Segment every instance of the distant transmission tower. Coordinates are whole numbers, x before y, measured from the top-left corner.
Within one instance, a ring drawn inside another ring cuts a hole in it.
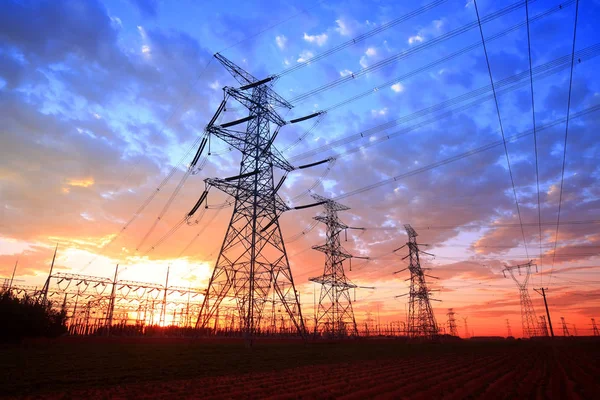
[[[452,336],[458,336],[456,322],[455,317],[455,313],[453,310],[453,308],[449,308],[447,314],[448,318],[448,322],[447,322],[449,330],[449,334]]]
[[[539,332],[541,336],[549,336],[548,328],[546,323],[546,319],[545,316],[540,316],[539,319]]]
[[[251,338],[260,329],[265,305],[269,302],[283,307],[291,322],[290,326],[303,335],[305,331],[298,294],[295,288],[279,223],[279,217],[288,208],[277,193],[287,173],[294,169],[272,144],[281,128],[287,122],[274,110],[278,107],[290,109],[291,105],[270,88],[275,77],[258,80],[238,66],[221,55],[214,55],[242,86],[238,88],[224,87],[225,97],[206,129],[208,133],[214,135],[242,153],[242,157],[239,175],[223,179],[206,179],[207,188],[188,215],[193,215],[206,199],[209,187],[215,187],[235,198],[234,210],[202,304],[196,327],[207,328],[215,317],[222,302],[226,299],[235,304],[240,322],[247,338]],[[247,117],[220,125],[214,125],[230,97],[236,100],[249,110]],[[283,177],[277,186],[274,185],[274,166],[284,171]],[[229,128],[242,123],[248,123],[244,131]],[[194,160],[198,158],[206,142],[205,137]]]
[[[591,318],[593,332],[593,336],[600,336],[600,333],[596,324],[596,322],[594,318]]]
[[[402,259],[409,258],[410,262],[408,267],[394,273],[402,272],[407,269],[410,271],[409,310],[407,333],[409,337],[427,337],[431,338],[438,335],[438,329],[430,300],[436,300],[430,298],[430,291],[427,287],[425,276],[436,278],[425,274],[420,265],[419,254],[422,253],[429,254],[419,250],[418,244],[416,238],[418,236],[415,230],[408,224],[404,226],[407,232],[409,240],[407,244],[394,251],[396,251],[406,246],[409,246],[409,255]],[[396,297],[406,296],[404,294]]]
[[[510,322],[507,318],[506,320],[507,332],[507,337],[511,337],[513,336],[512,334],[511,325],[510,327]]]
[[[469,332],[468,328],[467,319],[469,317],[463,317],[464,324],[465,338],[469,338]]]
[[[564,317],[561,317],[561,320],[563,332],[563,336],[570,336],[569,330]]]
[[[524,337],[531,337],[537,335],[537,322],[535,313],[528,290],[528,283],[531,272],[531,267],[536,265],[531,262],[519,265],[505,267],[503,271],[504,276],[506,277],[506,272],[508,272],[516,284],[519,289],[520,294],[521,314],[523,334]],[[524,277],[521,282],[514,273],[516,269],[518,272],[519,276],[523,276],[522,271],[524,271]]]
[[[321,289],[315,324],[314,333],[320,332],[332,337],[342,337],[350,335],[358,335],[357,327],[352,306],[352,299],[349,291],[358,287],[347,278],[344,271],[343,262],[348,259],[366,257],[355,257],[349,254],[340,244],[340,233],[348,229],[362,229],[350,227],[340,222],[337,212],[350,209],[334,201],[313,193],[312,197],[324,206],[326,212],[313,218],[326,225],[326,244],[313,246],[313,249],[323,252],[326,256],[324,270],[321,276],[308,279],[321,285]]]

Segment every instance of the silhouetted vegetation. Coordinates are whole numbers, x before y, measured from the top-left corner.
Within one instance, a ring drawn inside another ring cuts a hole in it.
[[[46,337],[57,337],[67,332],[66,321],[66,313],[63,311],[52,310],[52,303],[43,304],[34,298],[27,296],[20,298],[13,295],[7,291],[1,291],[0,296],[0,342],[15,342],[25,338]]]

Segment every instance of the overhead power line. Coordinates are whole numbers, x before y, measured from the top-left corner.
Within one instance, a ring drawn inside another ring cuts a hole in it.
[[[290,100],[291,104],[297,104],[315,95],[350,81],[403,59],[439,44],[445,41],[458,36],[472,29],[477,28],[478,24],[476,21],[458,28],[415,46],[409,49],[390,57],[380,61],[349,75],[337,79],[326,84],[304,93]],[[508,14],[524,6],[524,1],[520,1],[486,16],[481,19],[482,24],[489,22]],[[564,7],[575,0],[569,0],[562,5]]]
[[[480,16],[478,11],[477,0],[474,0],[474,5],[479,25],[479,29],[488,71],[494,97],[495,106],[499,124],[501,134],[503,141],[506,159],[513,192],[516,207],[519,221],[521,225],[521,229],[522,237],[525,248],[527,254],[527,258],[529,258],[527,246],[527,243],[522,225],[522,218],[512,170],[502,121],[492,73],[485,40],[482,27]]]
[[[388,89],[392,85],[396,83],[403,82],[423,72],[445,64],[447,62],[480,47],[482,41],[478,41],[437,60],[381,84],[351,97],[326,108],[323,111],[327,113],[373,94],[377,93],[381,90]],[[564,9],[564,8],[553,7],[531,18],[526,22],[519,23],[497,33],[485,39],[488,43],[503,37],[511,33],[520,29],[528,23],[536,22],[553,14]]]
[[[532,122],[534,142],[535,165],[536,177],[537,201],[538,221],[539,253],[540,257],[539,259],[540,271],[543,273],[542,246],[541,212],[539,176],[538,150],[537,145],[536,119],[535,110],[535,101],[533,82],[533,72],[531,50],[531,40],[529,16],[529,2],[526,0],[525,8],[526,12],[528,57],[530,76],[530,86],[532,110]],[[540,278],[541,286],[543,286],[543,274],[540,273]]]
[[[511,142],[532,135],[533,131],[529,130],[524,132],[510,136],[504,140],[495,141],[460,154],[439,161],[406,173],[401,174],[394,177],[390,178],[335,196],[333,200],[339,200],[377,188],[421,173],[426,172],[439,167],[471,156],[494,148],[502,145],[506,142]],[[594,112],[600,111],[600,105],[596,105],[583,110],[570,116],[571,119],[579,118]],[[566,118],[562,118],[538,127],[537,131],[540,132],[563,123],[566,121]]]
[[[556,255],[556,247],[558,242],[558,238],[560,225],[560,218],[562,207],[562,200],[564,181],[564,175],[566,162],[567,146],[571,107],[571,100],[573,76],[574,64],[575,60],[574,53],[576,43],[576,39],[578,15],[578,10],[579,0],[576,3],[572,45],[572,53],[569,83],[567,111],[563,152],[563,159],[561,171],[561,181],[559,195],[559,199],[554,246],[554,255]],[[550,278],[549,277],[550,284],[552,277],[552,271],[554,267],[554,259],[553,257]]]
[[[346,48],[354,45],[410,19],[436,7],[441,4],[446,2],[448,0],[436,0],[391,21],[381,25],[363,34],[357,36],[349,40],[331,48],[324,52],[314,56],[301,63],[295,65],[284,70],[275,76],[281,77],[289,74],[314,63]]]
[[[479,106],[482,102],[494,99],[490,84],[445,101],[393,120],[384,123],[354,134],[349,135],[332,141],[324,145],[293,156],[290,160],[296,162],[348,144],[352,142],[365,139],[365,143],[361,147],[371,146],[396,136],[407,133],[416,129],[450,116],[474,106]],[[534,68],[534,78],[539,79],[547,77],[569,67],[571,55],[566,55]],[[529,71],[525,71],[496,82],[497,91],[498,97],[519,88],[528,83],[524,80],[529,76]],[[385,134],[379,137],[373,135],[387,129],[419,118],[455,105],[462,102],[477,98],[475,100],[462,106],[413,125],[394,133]],[[595,44],[576,53],[577,57],[583,62],[600,54],[600,44]],[[478,97],[487,94],[491,93],[484,97]],[[344,154],[348,154],[347,150]]]

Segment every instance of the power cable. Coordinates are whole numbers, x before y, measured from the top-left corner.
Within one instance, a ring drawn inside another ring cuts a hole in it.
[[[477,5],[477,0],[473,0],[479,26],[480,33],[485,56],[488,71],[494,97],[496,111],[503,141],[506,158],[511,182],[519,221],[521,225],[521,231],[527,257],[529,259],[527,243],[522,225],[522,219],[519,205],[509,156],[499,107],[490,64],[480,18]]]
[[[448,0],[436,0],[391,21],[381,25],[365,33],[355,37],[332,48],[324,52],[310,58],[300,63],[286,69],[275,75],[281,77],[296,71],[309,65],[313,64],[318,61],[333,54],[367,39],[368,38],[395,26],[436,7],[441,4],[446,2]]]
[[[538,221],[540,269],[543,273],[542,246],[541,212],[539,175],[538,150],[537,145],[536,118],[535,113],[535,107],[532,66],[531,45],[531,37],[530,30],[528,1],[527,0],[525,6],[527,26],[527,34],[528,56],[529,63],[531,96],[532,112],[532,120],[534,145],[536,177],[537,199]],[[543,286],[543,274],[540,274],[540,285]]]
[[[472,22],[425,42],[411,48],[395,55],[375,63],[372,65],[362,69],[355,73],[339,78],[328,83],[297,96],[290,100],[290,103],[296,104],[325,91],[333,88],[362,76],[420,52],[450,39],[458,36],[478,26],[478,22]],[[519,9],[524,5],[524,1],[520,1],[486,16],[481,21],[481,23],[487,23]],[[566,5],[576,0],[570,0],[563,3]]]
[[[571,105],[572,84],[573,78],[574,62],[575,58],[573,53],[571,60],[571,64],[568,95],[568,102],[564,142],[563,159],[561,173],[561,179],[558,210],[554,246],[554,255],[556,255],[556,249],[558,241],[560,222],[560,218],[562,206],[562,200],[564,180],[564,176],[566,161],[567,144]],[[572,47],[572,51],[574,51],[576,43],[576,38],[578,14],[578,10],[579,0],[577,0],[576,4],[574,25]],[[554,257],[552,261],[551,273],[549,279],[551,285],[552,273],[554,266]]]

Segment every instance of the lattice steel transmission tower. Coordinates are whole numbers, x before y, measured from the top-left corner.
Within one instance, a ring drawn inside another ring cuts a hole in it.
[[[223,179],[205,179],[207,188],[188,215],[193,215],[206,199],[209,187],[215,187],[235,198],[233,213],[212,274],[196,326],[200,328],[208,328],[215,319],[221,304],[225,299],[235,304],[241,329],[250,340],[266,324],[265,306],[270,303],[284,308],[292,328],[304,336],[305,330],[298,294],[295,287],[279,223],[280,214],[289,209],[277,193],[288,173],[294,169],[273,145],[279,131],[287,122],[276,112],[277,108],[291,109],[291,105],[271,89],[274,76],[259,80],[220,54],[214,55],[242,86],[237,88],[227,87],[223,88],[225,97],[206,129],[209,135],[214,135],[242,153],[239,175]],[[248,116],[240,119],[219,125],[214,125],[229,98],[233,98],[248,110]],[[274,167],[284,171],[278,184],[274,185]],[[247,122],[245,130],[230,129]],[[204,147],[202,143],[195,159]]]
[[[593,332],[593,336],[600,336],[600,333],[596,324],[596,322],[594,318],[591,318]]]
[[[317,245],[312,248],[325,254],[325,264],[322,276],[309,278],[310,281],[320,284],[321,289],[315,322],[314,334],[320,332],[328,336],[341,337],[352,335],[358,335],[358,332],[353,310],[350,289],[355,289],[359,286],[354,284],[346,277],[343,264],[345,260],[353,258],[366,258],[352,256],[342,246],[340,242],[340,233],[348,229],[362,229],[350,227],[341,222],[338,217],[338,212],[350,209],[349,208],[332,200],[313,193],[312,197],[324,206],[325,210],[323,214],[317,215],[314,219],[326,225],[326,243],[322,245]]]
[[[448,322],[447,322],[449,330],[449,334],[452,336],[458,336],[457,328],[456,323],[455,317],[455,313],[453,310],[453,308],[449,308],[447,314],[448,318]]]
[[[561,317],[562,328],[563,332],[563,336],[570,336],[570,333],[564,317]]]
[[[401,272],[407,269],[410,271],[409,309],[407,333],[409,337],[426,337],[431,338],[438,335],[438,329],[434,314],[431,305],[431,301],[438,301],[429,297],[431,293],[427,286],[425,276],[432,278],[438,278],[425,274],[420,264],[419,253],[430,254],[420,250],[417,241],[417,232],[408,224],[404,226],[407,232],[409,240],[407,244],[394,251],[397,251],[408,245],[410,254],[402,259],[409,258],[409,266],[395,273]],[[408,294],[396,296],[401,297]]]
[[[547,325],[545,316],[540,316],[539,319],[539,334],[542,336],[549,336],[549,333]]]
[[[512,337],[512,332],[509,319],[506,319],[507,333],[507,337]]]
[[[465,338],[469,338],[469,334],[468,325],[467,321],[468,317],[463,317],[464,325],[465,334]]]
[[[516,284],[519,289],[520,296],[521,314],[523,334],[524,337],[530,337],[535,336],[539,333],[537,328],[538,324],[536,316],[528,290],[528,284],[531,273],[531,267],[536,265],[531,261],[527,263],[513,266],[506,266],[503,271],[505,278],[507,271]],[[517,270],[519,276],[523,276],[523,270],[524,272],[524,277],[521,282],[513,272]]]

